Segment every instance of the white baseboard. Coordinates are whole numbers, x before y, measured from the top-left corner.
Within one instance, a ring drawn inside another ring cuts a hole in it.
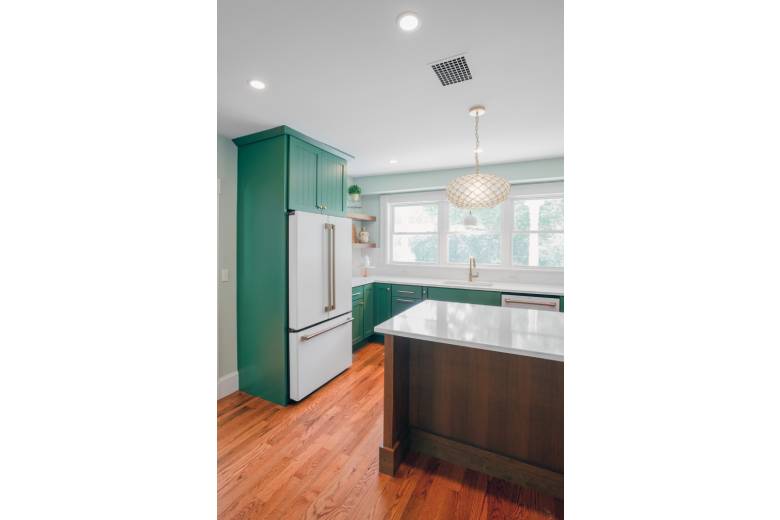
[[[239,386],[239,381],[238,372],[234,371],[218,379],[218,400],[238,390]]]

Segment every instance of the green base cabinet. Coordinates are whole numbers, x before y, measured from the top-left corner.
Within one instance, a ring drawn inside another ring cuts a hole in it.
[[[352,313],[353,317],[352,326],[352,342],[353,346],[363,340],[364,316],[364,302],[361,298],[360,300],[353,300],[353,308]]]
[[[372,335],[375,324],[374,301],[374,287],[372,283],[368,285],[364,286],[363,325],[363,337],[366,338]]]
[[[375,324],[379,324],[391,318],[392,316],[392,301],[391,284],[377,283],[374,286],[374,310]]]
[[[427,298],[433,300],[484,305],[495,306],[501,306],[501,293],[492,291],[486,291],[466,289],[461,289],[438,287],[427,287]]]
[[[421,302],[423,299],[413,299],[409,298],[393,297],[392,302],[392,316],[396,316],[398,314],[408,309]]]

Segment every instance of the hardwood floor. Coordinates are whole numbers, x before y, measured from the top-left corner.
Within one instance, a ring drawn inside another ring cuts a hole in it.
[[[373,342],[355,353],[352,367],[303,401],[285,408],[238,391],[218,401],[218,510],[220,519],[332,518],[355,519],[386,518],[411,519],[483,519],[514,518],[527,520],[563,518],[563,502],[534,491],[426,456],[410,453],[395,478],[378,473],[378,449],[382,437],[383,375],[383,346]]]

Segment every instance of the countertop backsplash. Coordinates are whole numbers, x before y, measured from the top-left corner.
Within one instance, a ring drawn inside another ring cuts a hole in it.
[[[362,276],[363,256],[368,255],[373,268],[368,271],[369,276],[382,275],[404,277],[414,277],[448,279],[467,279],[468,271],[467,265],[450,267],[436,266],[389,265],[382,262],[383,248],[379,247],[374,249],[353,249],[353,276]],[[564,270],[509,269],[492,268],[478,265],[479,281],[499,281],[548,285],[564,285]]]

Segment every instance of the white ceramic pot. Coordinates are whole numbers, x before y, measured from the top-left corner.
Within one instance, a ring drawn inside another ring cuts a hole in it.
[[[349,194],[350,197],[353,202],[359,202],[360,200],[360,194]]]

